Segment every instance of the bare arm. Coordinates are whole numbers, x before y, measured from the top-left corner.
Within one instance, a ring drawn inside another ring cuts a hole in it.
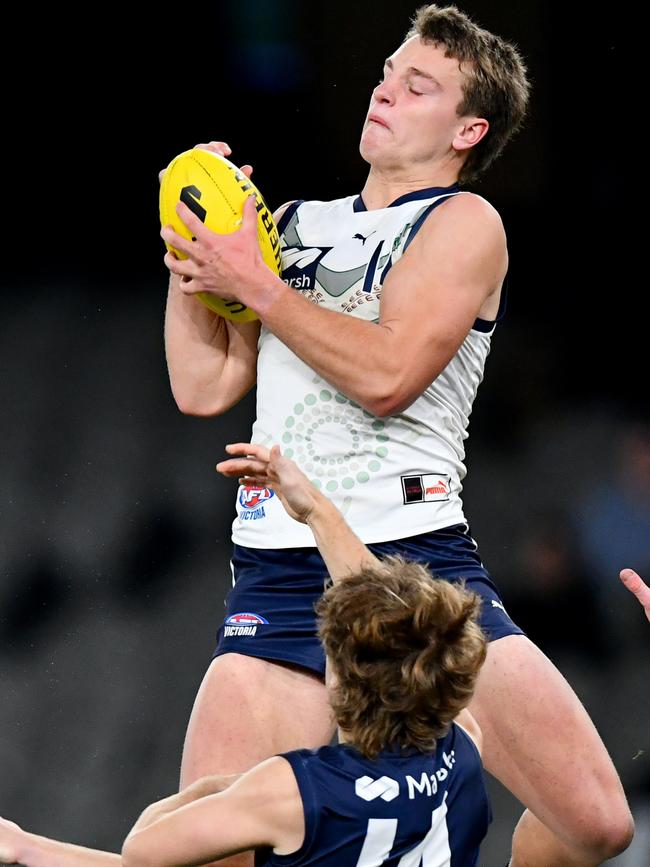
[[[159,801],[153,803],[144,810],[133,827],[132,831],[141,830],[157,821],[165,815],[178,809],[194,801],[226,790],[240,778],[241,774],[232,775],[218,775],[201,778],[179,792]]]
[[[264,446],[247,443],[226,445],[226,450],[235,457],[217,464],[217,470],[228,477],[241,478],[242,483],[272,487],[291,517],[310,526],[331,578],[335,581],[368,565],[377,565],[377,559],[354,533],[334,504],[317,490],[293,461],[281,455],[279,447],[275,446],[270,450]]]
[[[201,416],[209,416],[223,413],[240,400],[256,382],[257,344],[260,322],[236,323],[226,320],[206,307],[198,298],[183,293],[178,276],[171,274],[165,317],[165,348],[172,392],[179,408],[184,413]]]
[[[204,864],[229,855],[263,846],[273,847],[278,854],[288,854],[300,847],[304,837],[304,812],[297,784],[290,766],[284,758],[274,757],[253,768],[225,791],[197,799],[166,814],[145,827],[134,827],[126,839],[122,852],[123,867],[172,867]]]
[[[121,855],[92,849],[44,837],[24,831],[16,824],[0,818],[0,864],[20,864],[26,867],[118,867],[122,864]]]
[[[41,836],[24,831],[16,824],[0,818],[0,863],[12,864],[17,863],[30,867],[119,867],[122,863],[121,855],[93,849]],[[223,791],[239,779],[240,775],[235,775],[207,777],[197,781],[183,791],[151,805],[144,810],[133,828],[133,832],[146,828],[166,815],[198,799]]]
[[[374,415],[390,415],[407,407],[438,376],[461,345],[477,316],[497,299],[507,268],[507,250],[502,223],[496,211],[480,197],[467,194],[449,199],[432,213],[401,260],[390,270],[383,287],[380,319],[378,324],[320,308],[289,287],[263,264],[257,243],[254,204],[248,203],[242,229],[230,236],[218,236],[207,229],[185,206],[179,204],[178,213],[198,240],[193,246],[171,231],[164,237],[188,255],[188,260],[168,262],[169,269],[187,278],[186,292],[212,291],[225,297],[237,297],[257,312],[262,322],[314,370]],[[363,347],[363,364],[358,362]]]
[[[209,309],[192,294],[187,294],[180,277],[171,272],[167,301],[165,320],[165,343],[167,362],[172,392],[180,411],[191,415],[208,416],[222,414],[239,401],[252,388],[256,381],[257,347],[260,322],[238,323],[228,321]],[[216,141],[196,146],[228,157],[232,150],[226,143]],[[242,170],[249,178],[253,170],[250,165],[242,166]],[[286,204],[274,216],[278,220]]]

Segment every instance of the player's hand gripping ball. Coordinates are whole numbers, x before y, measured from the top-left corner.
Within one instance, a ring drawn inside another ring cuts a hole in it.
[[[281,260],[279,235],[271,213],[258,189],[236,166],[223,156],[200,148],[194,148],[175,157],[164,172],[160,187],[160,218],[162,226],[171,225],[178,234],[189,240],[193,240],[191,233],[176,213],[176,205],[181,200],[212,231],[222,234],[232,233],[241,226],[244,203],[251,194],[255,197],[258,217],[258,237],[264,261],[276,274],[280,273]],[[209,308],[225,318],[239,322],[251,321],[257,318],[255,312],[238,301],[226,301],[203,291],[196,296]],[[188,258],[183,253],[166,244],[167,248],[180,259]]]

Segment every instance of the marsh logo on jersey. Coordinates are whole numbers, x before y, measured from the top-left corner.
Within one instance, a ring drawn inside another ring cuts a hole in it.
[[[291,287],[297,289],[313,289],[316,284],[316,271],[322,258],[330,251],[333,247],[294,247],[285,247],[282,252],[283,262],[282,279]]]
[[[265,511],[263,503],[271,499],[274,495],[273,489],[268,488],[264,488],[248,486],[244,486],[240,489],[239,496],[239,502],[243,510],[239,515],[240,520],[257,520],[265,517]]]
[[[241,636],[255,636],[258,626],[270,622],[260,615],[248,612],[240,612],[230,616],[225,620],[224,627],[224,637]]]
[[[450,492],[450,474],[434,473],[414,476],[402,476],[401,481],[404,504],[445,501],[449,500]]]
[[[322,291],[332,298],[338,299],[344,296],[357,284],[363,280],[363,291],[367,294],[372,292],[376,271],[389,264],[390,254],[381,255],[384,241],[380,241],[369,261],[364,254],[359,253],[360,246],[355,257],[348,257],[335,256],[334,262],[329,254],[333,247],[305,247],[295,246],[285,247],[282,252],[283,264],[282,279],[293,288],[304,290],[312,301],[323,301]],[[341,268],[342,262],[349,262],[351,258],[356,258],[360,263],[357,267]],[[388,266],[378,282],[382,284]]]
[[[374,781],[370,776],[364,776],[355,780],[355,794],[359,797],[366,801],[371,801],[380,798],[388,802],[399,796],[399,783],[391,778],[383,776]]]

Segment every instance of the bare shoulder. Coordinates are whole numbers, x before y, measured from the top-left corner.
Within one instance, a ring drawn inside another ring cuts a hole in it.
[[[281,756],[275,756],[260,763],[244,774],[233,784],[232,789],[239,787],[243,789],[251,788],[258,792],[262,791],[274,792],[279,796],[291,797],[299,792],[295,776],[289,762]]]
[[[434,267],[440,272],[445,270],[463,274],[485,288],[485,299],[499,290],[508,268],[508,254],[506,236],[500,215],[492,205],[480,196],[470,193],[461,193],[451,197],[434,209],[424,222],[404,258],[419,261],[421,267]]]
[[[465,192],[451,196],[433,211],[430,219],[426,220],[422,230],[436,231],[436,225],[448,225],[452,231],[460,228],[465,232],[473,233],[478,232],[483,236],[490,237],[497,241],[501,240],[505,245],[506,235],[501,216],[494,206],[481,196],[473,193]]]

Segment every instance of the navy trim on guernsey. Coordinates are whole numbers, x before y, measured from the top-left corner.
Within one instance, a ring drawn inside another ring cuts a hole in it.
[[[355,867],[359,864],[382,864],[386,867],[397,867],[402,858],[413,864],[435,864],[441,867],[473,867],[477,864],[479,848],[492,817],[480,757],[474,743],[459,726],[453,725],[447,735],[436,743],[435,752],[427,754],[414,751],[384,750],[374,759],[366,759],[353,746],[342,744],[312,750],[300,749],[282,755],[294,772],[305,814],[305,838],[301,847],[290,855],[277,855],[266,849],[266,859],[255,860],[270,867],[300,867],[305,864],[323,867]]]
[[[459,192],[458,185],[455,185],[455,189],[450,188],[451,192],[446,193],[440,198],[423,211],[414,224],[410,231],[404,247],[405,253],[408,247],[430,213],[439,205],[448,200],[451,196],[455,195]],[[472,330],[485,333],[491,333],[502,318],[505,312],[505,295],[503,289],[502,291],[497,316],[495,320],[488,320],[477,317],[472,326]]]
[[[386,207],[395,207],[410,201],[430,198],[439,195],[452,194],[460,191],[460,186],[456,183],[448,187],[438,187],[426,188],[408,193],[400,196]],[[353,207],[354,212],[361,212],[368,210],[363,200],[361,194],[354,200]]]
[[[411,228],[407,239],[404,246],[404,253],[406,252],[410,244],[422,226],[429,214],[440,205],[447,201],[451,197],[456,195],[459,191],[455,191],[445,195],[429,205],[418,218]]]
[[[281,236],[298,207],[306,200],[297,200],[288,204],[276,225],[278,231],[278,235]]]
[[[488,333],[492,332],[498,323],[504,318],[507,307],[507,290],[508,286],[507,275],[502,286],[497,314],[495,320],[488,320],[477,318],[473,324],[472,329],[478,331]]]
[[[325,659],[317,634],[314,607],[329,576],[317,548],[257,549],[234,545],[232,562],[234,585],[227,598],[225,617],[218,630],[214,657],[231,652],[291,664],[324,676]],[[497,587],[483,565],[467,525],[463,523],[437,531],[367,546],[377,555],[400,554],[407,559],[422,562],[441,578],[452,581],[465,580],[466,586],[480,595],[483,601],[480,623],[490,640],[524,632],[506,614]]]
[[[412,201],[438,196],[442,197],[425,209],[411,229],[404,248],[404,253],[426,219],[432,211],[450,197],[460,192],[459,184],[454,184],[448,187],[435,187],[414,191],[398,198],[387,207],[394,207]],[[504,283],[500,300],[499,309],[495,320],[488,320],[477,317],[472,326],[472,330],[485,333],[491,333],[505,314],[506,306],[506,287]],[[288,205],[277,224],[278,232],[281,236],[298,208],[306,200],[297,200]],[[353,202],[353,209],[356,213],[368,211],[360,194]],[[382,285],[392,265],[392,260],[390,256],[378,282]],[[366,281],[374,272],[374,268],[368,267]],[[364,292],[370,289],[364,285]],[[380,254],[377,250],[377,259]]]

